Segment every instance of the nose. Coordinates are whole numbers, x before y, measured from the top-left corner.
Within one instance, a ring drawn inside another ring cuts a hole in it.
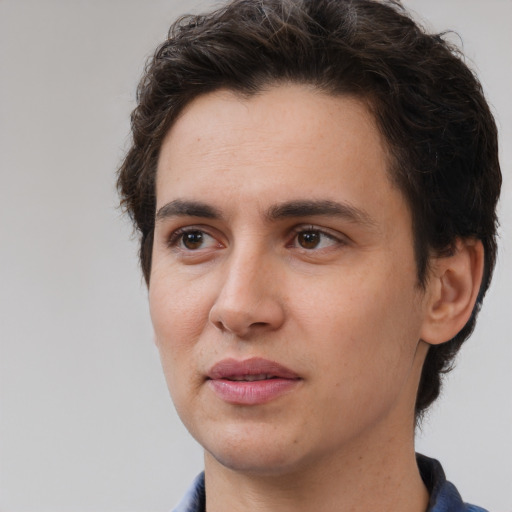
[[[226,261],[219,292],[209,314],[209,321],[223,332],[233,334],[242,339],[247,339],[259,333],[274,331],[280,328],[285,320],[285,311],[281,292],[283,283],[279,276],[279,270],[269,260],[262,255],[250,254],[235,254]]]

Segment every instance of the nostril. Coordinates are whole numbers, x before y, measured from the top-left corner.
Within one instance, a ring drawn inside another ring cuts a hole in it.
[[[251,327],[255,327],[256,328],[260,327],[264,327],[268,326],[268,323],[266,322],[255,322],[251,324]]]

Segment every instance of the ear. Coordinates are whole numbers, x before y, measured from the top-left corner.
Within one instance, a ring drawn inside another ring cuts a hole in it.
[[[426,314],[424,323],[422,327],[422,339],[429,344],[440,344],[451,339],[462,329],[469,319],[473,310],[479,291],[483,275],[484,259],[484,249],[480,240],[470,239],[457,239],[454,249],[448,256],[435,257],[431,261],[431,270],[427,286],[426,301]]]

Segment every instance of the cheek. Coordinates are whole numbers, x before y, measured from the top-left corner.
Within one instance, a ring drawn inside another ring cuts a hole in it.
[[[192,279],[188,276],[182,276],[171,268],[169,269],[158,267],[152,272],[149,290],[149,299],[150,313],[158,347],[162,350],[168,345],[172,345],[175,349],[179,350],[192,343],[203,329],[208,317],[209,308],[207,290],[199,285],[198,281]]]
[[[161,276],[154,271],[149,290],[149,299],[150,313],[154,331],[155,339],[168,387],[175,403],[180,400],[181,384],[190,385],[189,379],[194,379],[194,372],[195,368],[192,364],[195,356],[196,342],[204,328],[208,315],[207,308],[201,299],[201,294],[195,293],[191,286],[182,286],[176,276],[172,278]]]
[[[198,386],[197,368],[194,364],[197,349],[195,341],[200,337],[204,323],[199,320],[204,316],[201,312],[201,305],[197,298],[182,292],[181,288],[177,287],[175,281],[159,279],[155,277],[150,285],[149,294],[150,313],[155,336],[155,342],[158,348],[162,367],[169,392],[180,416],[187,416],[187,404],[190,400],[191,393],[195,393]]]
[[[324,291],[308,303],[302,302],[296,316],[300,331],[308,333],[307,338],[315,341],[309,350],[314,359],[320,357],[318,364],[323,366],[323,371],[330,374],[335,381],[333,385],[347,385],[351,387],[379,389],[405,377],[411,366],[419,336],[421,322],[420,309],[411,307],[419,298],[412,279],[403,279],[387,280],[388,273],[383,273],[379,276],[354,276],[325,284]],[[333,366],[340,371],[332,371]]]

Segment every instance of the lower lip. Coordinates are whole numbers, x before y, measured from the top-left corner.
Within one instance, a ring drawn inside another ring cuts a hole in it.
[[[299,383],[301,379],[294,379],[277,378],[268,380],[252,381],[235,381],[224,379],[214,379],[208,381],[209,386],[220,399],[231,404],[242,405],[256,405],[266,403],[292,391]]]

